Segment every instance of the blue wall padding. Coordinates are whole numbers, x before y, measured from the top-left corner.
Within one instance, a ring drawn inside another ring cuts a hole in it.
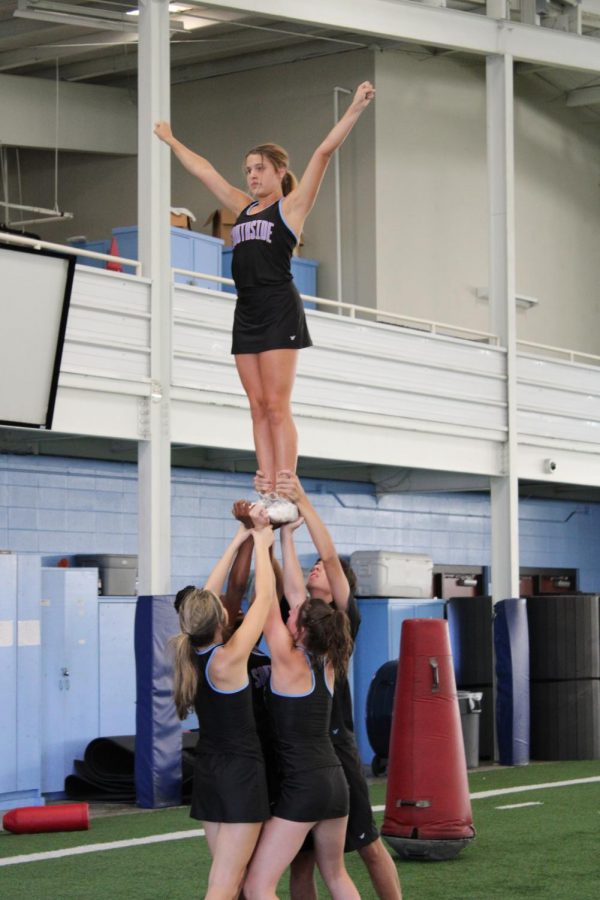
[[[169,639],[179,632],[178,618],[173,606],[173,596],[141,596],[137,600],[135,622],[135,649],[137,694],[135,760],[135,779],[137,802],[140,807],[154,808],[181,805],[181,776],[182,748],[181,725],[177,716],[173,699],[173,670]]]
[[[496,719],[499,762],[504,765],[523,765],[529,763],[530,735],[529,672],[529,646],[526,602],[524,598],[502,600],[494,606],[494,642],[496,658]]]

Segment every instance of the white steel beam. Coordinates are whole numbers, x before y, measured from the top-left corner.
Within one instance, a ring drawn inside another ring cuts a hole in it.
[[[170,506],[171,502],[170,437],[171,327],[170,225],[170,156],[168,148],[152,135],[155,121],[170,118],[169,47],[169,6],[162,0],[140,0],[138,93],[139,105],[138,217],[139,231],[139,251],[143,275],[151,279],[150,298],[151,324],[151,393],[141,401],[138,453],[139,569],[140,594],[170,594],[171,550]]]
[[[200,0],[188,0],[189,4],[230,9],[251,14],[358,32],[374,38],[382,37],[482,54],[507,54],[519,60],[586,71],[600,71],[600,54],[598,40],[549,29],[452,10],[427,6],[407,0],[370,0],[366,3],[355,0],[325,0],[309,4],[301,0]]]
[[[75,85],[46,79],[0,74],[0,143],[9,146],[89,152],[134,155],[137,150],[137,111],[127,90],[97,85]]]
[[[492,602],[519,596],[518,493],[517,461],[516,350],[514,169],[513,98],[513,60],[509,57],[492,56],[486,62],[487,136],[490,245],[490,295],[492,327],[506,349],[506,367],[507,435],[505,444],[502,475],[491,478],[492,560]]]
[[[128,32],[100,31],[89,33],[84,37],[80,36],[65,38],[55,38],[54,31],[49,31],[46,43],[42,45],[26,46],[13,50],[0,51],[0,71],[7,71],[48,61],[60,60],[73,56],[78,57],[85,53],[87,47],[94,49],[114,47],[122,49],[125,45],[136,45],[138,38],[137,33]]]
[[[583,87],[568,92],[566,96],[566,105],[569,107],[577,107],[600,104],[600,85],[595,86]]]

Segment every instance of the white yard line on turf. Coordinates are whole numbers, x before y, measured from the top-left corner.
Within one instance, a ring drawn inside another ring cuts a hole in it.
[[[552,788],[592,783],[600,781],[600,776],[594,776],[585,778],[561,781],[532,785],[528,785],[478,792],[469,795],[471,799],[481,799],[515,793],[519,793]]]
[[[0,867],[25,863],[43,861],[71,856],[116,849],[123,849],[131,847],[163,842],[186,839],[205,835],[203,829],[191,829],[184,831],[174,832],[126,840],[102,843],[82,845],[75,847],[11,857],[0,858]],[[474,793],[470,795],[470,799],[481,799],[515,793],[600,782],[600,775],[586,778],[532,785],[525,785],[521,786]],[[374,812],[384,811],[385,805],[372,806]]]
[[[174,832],[138,838],[110,842],[82,845],[75,847],[11,857],[0,859],[0,866],[5,866],[23,863],[42,861],[70,856],[109,850],[128,848],[130,847],[184,839],[195,837],[204,836],[204,829],[191,829],[184,831]]]
[[[538,806],[545,805],[540,801],[536,802],[529,802],[517,804],[504,805],[495,807],[498,810],[506,810],[521,809],[527,807]]]

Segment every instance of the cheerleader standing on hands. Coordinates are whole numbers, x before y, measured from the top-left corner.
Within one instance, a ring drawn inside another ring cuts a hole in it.
[[[288,153],[276,144],[266,143],[254,147],[245,156],[244,169],[249,193],[239,190],[225,180],[207,160],[189,149],[175,138],[168,122],[158,122],[154,133],[171,148],[183,166],[214,194],[220,204],[231,210],[238,218],[232,231],[233,255],[232,272],[238,295],[234,318],[232,349],[242,385],[249,399],[258,469],[255,483],[273,522],[293,521],[299,515],[294,504],[273,494],[278,473],[284,470],[295,472],[298,452],[298,438],[291,412],[291,397],[296,371],[298,350],[311,345],[302,303],[291,274],[291,255],[318,194],[329,160],[348,135],[376,93],[368,80],[358,87],[350,106],[313,154],[299,183],[290,171]]]

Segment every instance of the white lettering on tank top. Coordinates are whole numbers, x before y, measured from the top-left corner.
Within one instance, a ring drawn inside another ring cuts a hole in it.
[[[252,221],[241,223],[232,227],[231,238],[232,244],[234,247],[239,243],[249,240],[262,240],[271,244],[271,234],[275,223],[265,220],[258,220]]]

